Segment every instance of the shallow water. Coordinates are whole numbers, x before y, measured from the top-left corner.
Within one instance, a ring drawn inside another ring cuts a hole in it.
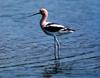
[[[49,0],[44,1],[36,0],[0,0],[0,78],[100,78],[100,49],[100,12],[99,8],[100,2],[99,0]],[[54,65],[53,44],[53,38],[48,36],[43,33],[39,25],[40,15],[32,17],[26,18],[26,16],[36,12],[42,7],[47,8],[49,12],[49,20],[50,20],[54,22],[61,23],[72,28],[76,30],[76,32],[68,35],[65,35],[58,37],[61,46],[60,49],[60,59],[61,65],[58,69],[58,72],[55,72]]]

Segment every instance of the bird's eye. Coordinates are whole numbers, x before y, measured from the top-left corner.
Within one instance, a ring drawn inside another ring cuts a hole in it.
[[[40,11],[41,14],[44,14],[44,11]]]

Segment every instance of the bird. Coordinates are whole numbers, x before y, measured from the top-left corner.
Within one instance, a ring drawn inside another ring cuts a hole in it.
[[[75,31],[76,30],[72,29],[60,24],[51,22],[48,22],[48,10],[44,8],[41,8],[39,12],[37,13],[32,14],[31,16],[38,15],[38,14],[42,15],[42,18],[40,20],[40,26],[41,28],[44,32],[45,33],[50,36],[53,36],[54,38],[54,58],[55,56],[54,60],[55,58],[55,63],[59,63],[58,62],[60,58],[59,50],[60,46],[59,42],[57,38],[57,36],[59,36],[65,34],[71,33]]]

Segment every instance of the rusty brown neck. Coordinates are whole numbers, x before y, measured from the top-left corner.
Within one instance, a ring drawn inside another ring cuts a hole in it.
[[[42,17],[40,21],[40,25],[42,28],[45,27],[47,20],[48,16],[49,15],[46,14],[42,15]]]

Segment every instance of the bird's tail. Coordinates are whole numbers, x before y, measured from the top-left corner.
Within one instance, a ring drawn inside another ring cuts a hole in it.
[[[61,30],[63,31],[61,32],[70,32],[68,33],[73,32],[76,30],[69,28],[65,28]]]

